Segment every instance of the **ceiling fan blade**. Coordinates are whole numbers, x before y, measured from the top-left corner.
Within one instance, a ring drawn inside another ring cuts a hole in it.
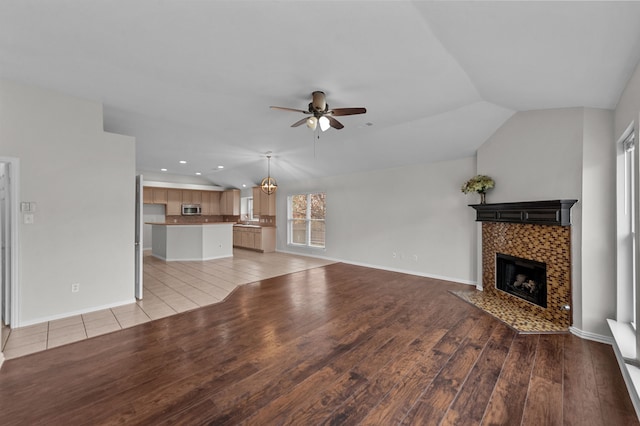
[[[276,109],[286,111],[296,112],[300,112],[306,114],[311,114],[309,113],[311,112],[298,109],[288,108],[286,107],[270,106],[271,109]]]
[[[328,111],[327,115],[328,114],[330,114],[334,116],[342,116],[351,115],[362,114],[366,113],[366,108],[362,107],[356,107],[354,108],[338,108]]]
[[[305,117],[291,125],[291,127],[297,127],[303,124],[307,121],[308,118]]]
[[[345,126],[342,124],[337,120],[331,116],[329,115],[324,116],[327,117],[330,123],[331,127],[332,127],[339,130],[340,129],[341,129]]]

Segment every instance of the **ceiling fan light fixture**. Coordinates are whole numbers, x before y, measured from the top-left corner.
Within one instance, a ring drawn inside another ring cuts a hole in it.
[[[321,116],[318,121],[320,126],[320,128],[323,132],[330,128],[330,123],[329,119],[325,116]]]
[[[268,195],[275,193],[277,189],[277,183],[275,179],[270,176],[270,165],[271,151],[267,152],[268,166],[268,175],[261,182],[260,186],[262,191]]]
[[[314,116],[310,117],[309,117],[306,122],[308,128],[312,129],[310,130],[315,130],[318,124],[318,119]]]

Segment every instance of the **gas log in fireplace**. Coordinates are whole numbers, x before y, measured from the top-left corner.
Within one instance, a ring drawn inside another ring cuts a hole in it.
[[[524,300],[545,308],[547,307],[546,268],[546,264],[544,263],[499,253],[496,253],[496,288]]]

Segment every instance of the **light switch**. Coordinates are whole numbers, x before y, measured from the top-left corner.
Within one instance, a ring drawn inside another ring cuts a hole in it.
[[[32,203],[26,202],[21,202],[21,212],[29,212],[30,210],[30,204]]]
[[[36,202],[30,202],[29,205],[29,211],[32,212],[36,212]]]
[[[24,214],[24,224],[33,224],[34,222],[34,215],[29,213],[28,214]]]

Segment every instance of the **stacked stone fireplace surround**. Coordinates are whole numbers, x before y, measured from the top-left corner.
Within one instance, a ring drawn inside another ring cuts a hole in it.
[[[565,308],[571,305],[571,234],[569,226],[555,226],[531,224],[483,222],[482,227],[482,280],[485,299],[494,299],[495,309],[500,310],[500,304],[508,311],[521,311],[524,317],[538,318],[550,322],[559,328],[568,330],[571,323],[571,311]],[[547,268],[547,308],[542,308],[496,288],[496,253],[500,253],[545,263]]]

